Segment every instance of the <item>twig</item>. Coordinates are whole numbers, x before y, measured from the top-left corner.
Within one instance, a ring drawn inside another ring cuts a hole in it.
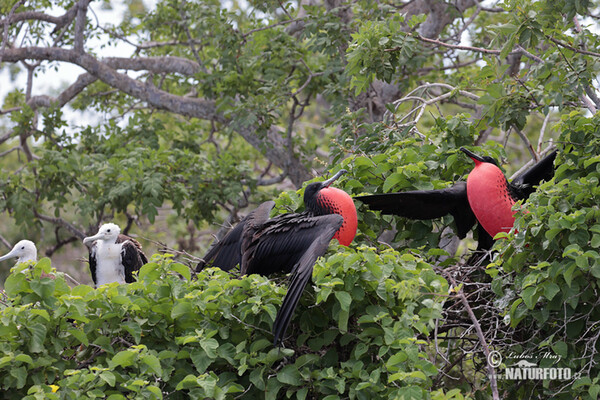
[[[76,52],[84,54],[85,31],[86,21],[86,16],[89,4],[91,0],[80,0],[77,4],[77,12],[75,24],[74,41],[73,48]]]
[[[267,30],[273,28],[277,26],[285,25],[299,21],[306,19],[303,16],[299,18],[282,21],[279,22],[274,24],[259,28],[257,28],[250,30],[242,35],[242,38],[245,38],[250,35],[257,32]]]
[[[543,143],[543,137],[544,139],[546,127],[550,118],[550,112],[548,112],[544,119],[542,126],[540,130],[540,134],[538,140],[537,148],[537,152],[539,155],[541,151],[541,147]]]
[[[0,234],[0,242],[1,242],[9,249],[13,248],[9,241]]]
[[[536,162],[535,158],[532,158],[510,177],[511,180],[518,176],[524,171],[528,169]],[[543,151],[539,152],[539,156],[541,157],[548,153],[556,147],[554,145],[551,141],[551,144],[547,147]]]
[[[33,210],[35,216],[41,220],[52,223],[53,224],[62,226],[70,232],[75,236],[82,240],[86,236],[83,231],[80,230],[76,227],[70,223],[66,221],[61,218],[56,218],[40,214],[37,210]]]
[[[539,157],[528,138],[527,137],[520,129],[513,125],[512,127],[514,130],[523,141],[525,144],[532,157],[537,161],[539,160]]]
[[[545,36],[551,41],[559,46],[566,48],[574,52],[586,55],[588,55],[596,57],[600,57],[600,53],[593,52],[591,51],[578,49],[566,43],[562,42],[561,41],[550,36]]]
[[[492,391],[492,396],[494,400],[498,400],[500,399],[498,391],[497,382],[494,369],[488,361],[490,358],[490,351],[486,340],[478,320],[473,311],[463,291],[459,286],[450,273],[444,273],[445,277],[456,290],[457,297],[460,299],[468,314],[473,324],[478,338],[483,350],[486,359],[486,363]]]
[[[492,50],[488,49],[469,46],[456,45],[447,43],[434,39],[426,38],[420,35],[414,35],[415,38],[424,42],[438,45],[439,46],[445,47],[453,49],[471,51],[489,54],[499,55],[502,52],[499,50]],[[399,46],[383,50],[387,52],[392,52],[401,50],[403,46]]]
[[[2,21],[4,26],[2,40],[2,46],[0,49],[0,65],[2,62],[2,54],[5,50],[8,43],[8,28],[10,24],[11,19],[15,12],[24,2],[24,0],[18,0],[13,6],[9,12],[8,16]]]

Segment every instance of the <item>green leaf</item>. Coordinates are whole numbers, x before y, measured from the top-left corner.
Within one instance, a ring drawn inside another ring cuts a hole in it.
[[[547,282],[543,285],[544,291],[544,297],[549,300],[552,300],[557,293],[560,292],[560,288],[556,283],[552,282]]]
[[[555,353],[559,355],[562,359],[566,359],[568,354],[568,348],[566,343],[562,341],[560,341],[555,343],[551,346]]]
[[[382,188],[383,192],[386,193],[390,191],[390,189],[394,187],[401,182],[405,180],[406,180],[406,178],[403,173],[397,172],[395,172],[388,176],[385,181]]]
[[[185,376],[178,384],[177,383],[176,390],[182,390],[200,386],[199,385],[196,376],[190,374],[190,375]]]
[[[33,360],[29,355],[25,354],[20,354],[16,356],[15,356],[14,360],[17,362],[22,362],[26,363],[30,365],[33,365]]]
[[[138,275],[139,279],[149,283],[154,281],[159,278],[161,274],[159,268],[158,264],[154,263],[153,261],[142,266],[139,271]]]
[[[189,267],[183,264],[179,263],[172,263],[170,266],[173,271],[179,274],[184,277],[185,280],[190,281],[191,279],[191,272]]]
[[[216,350],[219,346],[219,344],[217,340],[210,338],[204,338],[200,340],[200,345],[204,351],[205,351],[207,356],[211,358],[216,358],[217,356]]]
[[[26,327],[31,332],[31,338],[29,344],[29,350],[33,353],[39,353],[44,351],[45,347],[44,343],[46,338],[47,330],[46,326],[41,324],[36,323]]]
[[[161,376],[163,372],[162,369],[159,359],[155,356],[151,354],[147,354],[142,356],[141,357],[142,362],[149,366],[156,375]]]
[[[99,377],[109,385],[109,386],[114,387],[116,382],[116,380],[115,376],[112,372],[108,371],[104,371],[99,374]]]
[[[6,279],[4,283],[4,287],[6,294],[10,297],[14,297],[23,292],[26,292],[29,288],[29,283],[26,278],[25,274],[21,273],[11,273]]]
[[[302,381],[300,373],[294,365],[286,365],[277,375],[277,380],[282,383],[288,385],[297,386],[301,385],[303,381]]]
[[[78,329],[72,328],[70,328],[66,330],[69,333],[74,337],[82,344],[86,346],[89,346],[89,342],[87,337],[84,331]]]
[[[335,291],[335,296],[339,302],[342,310],[348,312],[352,301],[352,299],[349,293],[341,291]]]
[[[172,308],[171,313],[171,318],[176,319],[181,317],[192,312],[192,305],[188,302],[184,301],[180,301],[176,303],[176,305]]]
[[[524,289],[521,295],[525,304],[529,309],[533,309],[537,302],[538,296],[536,295],[537,293],[537,287],[533,286],[532,288],[531,286]]]
[[[127,367],[133,364],[137,357],[137,353],[133,351],[129,350],[119,351],[111,360],[112,365],[116,366]]]

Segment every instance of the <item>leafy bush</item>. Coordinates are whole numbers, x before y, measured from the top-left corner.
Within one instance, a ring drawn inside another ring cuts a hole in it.
[[[527,381],[517,387],[505,386],[508,394],[522,398],[538,393],[558,398],[571,399],[579,395],[583,398],[596,398],[600,390],[600,376],[598,346],[600,313],[598,297],[600,272],[600,213],[597,208],[600,198],[600,140],[598,136],[599,117],[588,118],[574,112],[561,120],[561,141],[566,149],[558,154],[555,179],[541,186],[528,200],[527,213],[520,213],[515,226],[518,233],[509,236],[511,240],[499,241],[497,246],[502,256],[487,270],[494,278],[493,289],[506,306],[504,319],[514,330],[512,337],[502,338],[512,352],[535,355],[546,354],[550,356],[541,361],[539,365],[571,369],[573,377],[566,381],[556,381],[542,385],[540,381]]]
[[[138,282],[127,285],[110,284],[96,289],[83,285],[70,288],[59,271],[52,280],[41,273],[51,270],[49,259],[43,259],[31,268],[24,264],[16,267],[6,282],[6,296],[0,311],[0,385],[7,398],[91,399],[158,398],[294,398],[361,399],[384,398],[462,398],[459,392],[428,391],[437,369],[427,355],[427,337],[441,311],[441,295],[447,292],[447,283],[432,271],[431,266],[413,254],[361,246],[349,248],[332,244],[330,255],[317,261],[313,276],[314,290],[310,284],[297,309],[282,348],[273,347],[271,330],[273,321],[286,291],[285,285],[258,275],[239,278],[217,269],[208,269],[193,277],[188,267],[173,261],[169,256],[156,256],[140,270]]]

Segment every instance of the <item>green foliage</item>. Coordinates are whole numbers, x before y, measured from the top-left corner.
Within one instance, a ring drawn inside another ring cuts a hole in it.
[[[365,21],[352,36],[353,41],[348,50],[346,73],[351,76],[351,85],[355,90],[355,94],[359,94],[367,89],[375,77],[385,81],[390,82],[396,74],[398,67],[407,68],[412,67],[416,69],[419,65],[419,57],[415,55],[419,50],[416,40],[402,31],[403,18],[399,13],[392,18],[388,19],[384,22]],[[389,50],[394,47],[394,51]]]
[[[506,240],[500,240],[497,246],[502,256],[487,269],[495,280],[493,287],[497,295],[506,302],[506,321],[518,331],[535,331],[536,333],[526,345],[515,346],[515,350],[530,353],[547,352],[560,357],[559,361],[551,366],[571,369],[574,374],[579,372],[580,378],[573,380],[558,393],[555,392],[557,382],[553,382],[546,390],[557,398],[571,398],[579,393],[585,397],[589,391],[597,391],[598,361],[596,353],[598,310],[598,280],[600,276],[600,214],[598,210],[600,169],[600,141],[597,134],[600,125],[597,118],[588,118],[575,111],[561,120],[561,140],[565,143],[565,150],[558,155],[555,180],[541,186],[526,204],[528,213],[519,213],[515,227],[518,232]],[[522,395],[532,390],[532,385],[525,384],[513,395]]]
[[[568,382],[500,382],[500,392],[508,398],[573,397],[595,398],[600,390],[598,364],[598,279],[600,275],[599,159],[596,82],[599,72],[598,0],[504,0],[491,8],[414,0],[401,5],[367,0],[305,4],[267,0],[240,2],[161,0],[149,8],[136,0],[127,2],[125,14],[106,23],[87,14],[85,52],[102,63],[116,45],[126,41],[138,46],[124,57],[157,62],[150,67],[115,67],[121,75],[166,92],[169,100],[194,98],[206,116],[190,119],[189,108],[179,114],[146,104],[133,90],[121,91],[100,78],[81,89],[64,107],[58,107],[77,77],[45,90],[36,84],[45,79],[44,70],[61,67],[52,60],[12,62],[2,55],[2,73],[11,77],[0,115],[0,235],[11,242],[24,235],[37,240],[40,251],[61,242],[66,221],[82,231],[102,220],[126,217],[176,238],[169,246],[189,242],[190,252],[203,253],[198,233],[210,238],[211,224],[289,188],[290,161],[298,161],[302,179],[314,171],[347,169],[351,172],[337,185],[352,195],[445,188],[466,177],[473,164],[457,150],[463,145],[499,160],[509,176],[529,159],[529,150],[543,148],[552,140],[561,145],[555,180],[542,186],[524,205],[528,212],[519,212],[515,231],[498,242],[495,262],[473,281],[490,287],[489,307],[503,314],[507,329],[496,335],[505,352],[545,352],[562,357],[558,364],[582,375]],[[0,320],[0,384],[10,396],[35,398],[228,398],[239,397],[298,398],[461,398],[463,393],[483,399],[491,394],[486,382],[465,383],[484,368],[470,359],[448,372],[427,341],[441,310],[438,295],[448,295],[446,284],[427,263],[448,267],[462,266],[464,247],[449,255],[438,248],[442,230],[453,223],[450,215],[438,221],[413,221],[374,213],[359,204],[359,231],[353,248],[332,246],[329,256],[320,260],[290,328],[286,351],[273,349],[269,332],[286,285],[255,276],[238,279],[219,271],[204,271],[196,281],[183,265],[158,258],[141,272],[138,284],[93,290],[85,286],[69,288],[59,273],[54,281],[40,275],[51,268],[43,259],[32,272],[11,274],[5,284],[7,297]],[[14,9],[15,1],[0,0],[0,14],[35,12],[4,24],[11,55],[28,46],[73,49],[75,19],[61,27],[38,16],[47,12],[55,18],[75,5],[72,1],[29,1]],[[289,191],[277,198],[277,213],[302,210],[302,192]],[[382,250],[379,234],[394,228],[393,250]],[[183,58],[194,72],[173,72],[167,65]],[[26,75],[31,71],[33,92],[17,79]],[[439,378],[458,369],[462,375],[452,382]],[[112,8],[110,0],[89,7]],[[80,117],[73,123],[70,110]]]
[[[41,272],[50,272],[50,259],[44,259],[31,268],[24,264],[16,268],[6,281],[6,299],[0,310],[0,382],[5,397],[31,399],[41,396],[48,398],[234,398],[242,394],[253,397],[304,399],[310,397],[386,398],[412,394],[418,398],[455,398],[456,393],[445,397],[442,391],[427,392],[437,371],[427,355],[425,339],[434,327],[441,310],[440,294],[447,293],[447,283],[434,273],[429,265],[414,255],[388,250],[381,252],[369,247],[346,248],[334,245],[336,251],[316,264],[314,275],[315,286],[304,295],[292,321],[284,348],[273,348],[270,330],[286,288],[272,280],[253,275],[239,279],[218,269],[205,270],[192,279],[189,268],[165,258],[155,257],[139,271],[138,282],[127,285],[105,285],[96,290],[88,286],[68,287],[62,273],[54,272],[53,280]]]

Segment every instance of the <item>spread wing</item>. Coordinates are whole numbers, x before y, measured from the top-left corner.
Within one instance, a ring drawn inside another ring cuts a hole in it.
[[[275,203],[271,200],[263,203],[243,219],[219,242],[215,242],[208,252],[198,264],[196,268],[196,272],[200,272],[203,268],[213,266],[227,271],[241,263],[243,238],[247,233],[249,229],[252,229],[268,220],[269,214]]]
[[[126,283],[131,283],[137,281],[133,275],[133,272],[138,270],[149,261],[143,252],[140,243],[134,239],[120,234],[116,243],[122,243],[121,254],[121,262],[124,268],[124,274]]]
[[[440,218],[449,214],[454,217],[458,235],[462,240],[472,228],[476,222],[476,218],[470,207],[467,196],[466,182],[459,182],[448,188],[436,190],[412,191],[354,197],[367,205],[374,210],[379,210],[383,213],[396,215],[411,219],[431,219]]]
[[[253,238],[244,244],[244,251],[242,261],[242,273],[250,273],[268,274],[279,271],[292,272],[287,294],[277,315],[273,327],[275,345],[280,341],[284,334],[305,287],[311,278],[314,264],[318,258],[326,252],[329,243],[343,222],[343,217],[336,214],[320,216],[311,216],[307,214],[287,214],[272,219],[259,230],[254,233]]]
[[[530,168],[519,175],[512,180],[511,185],[518,187],[521,187],[522,197],[520,198],[527,198],[534,191],[533,186],[537,186],[542,180],[549,181],[554,175],[554,161],[558,152],[556,149]]]

